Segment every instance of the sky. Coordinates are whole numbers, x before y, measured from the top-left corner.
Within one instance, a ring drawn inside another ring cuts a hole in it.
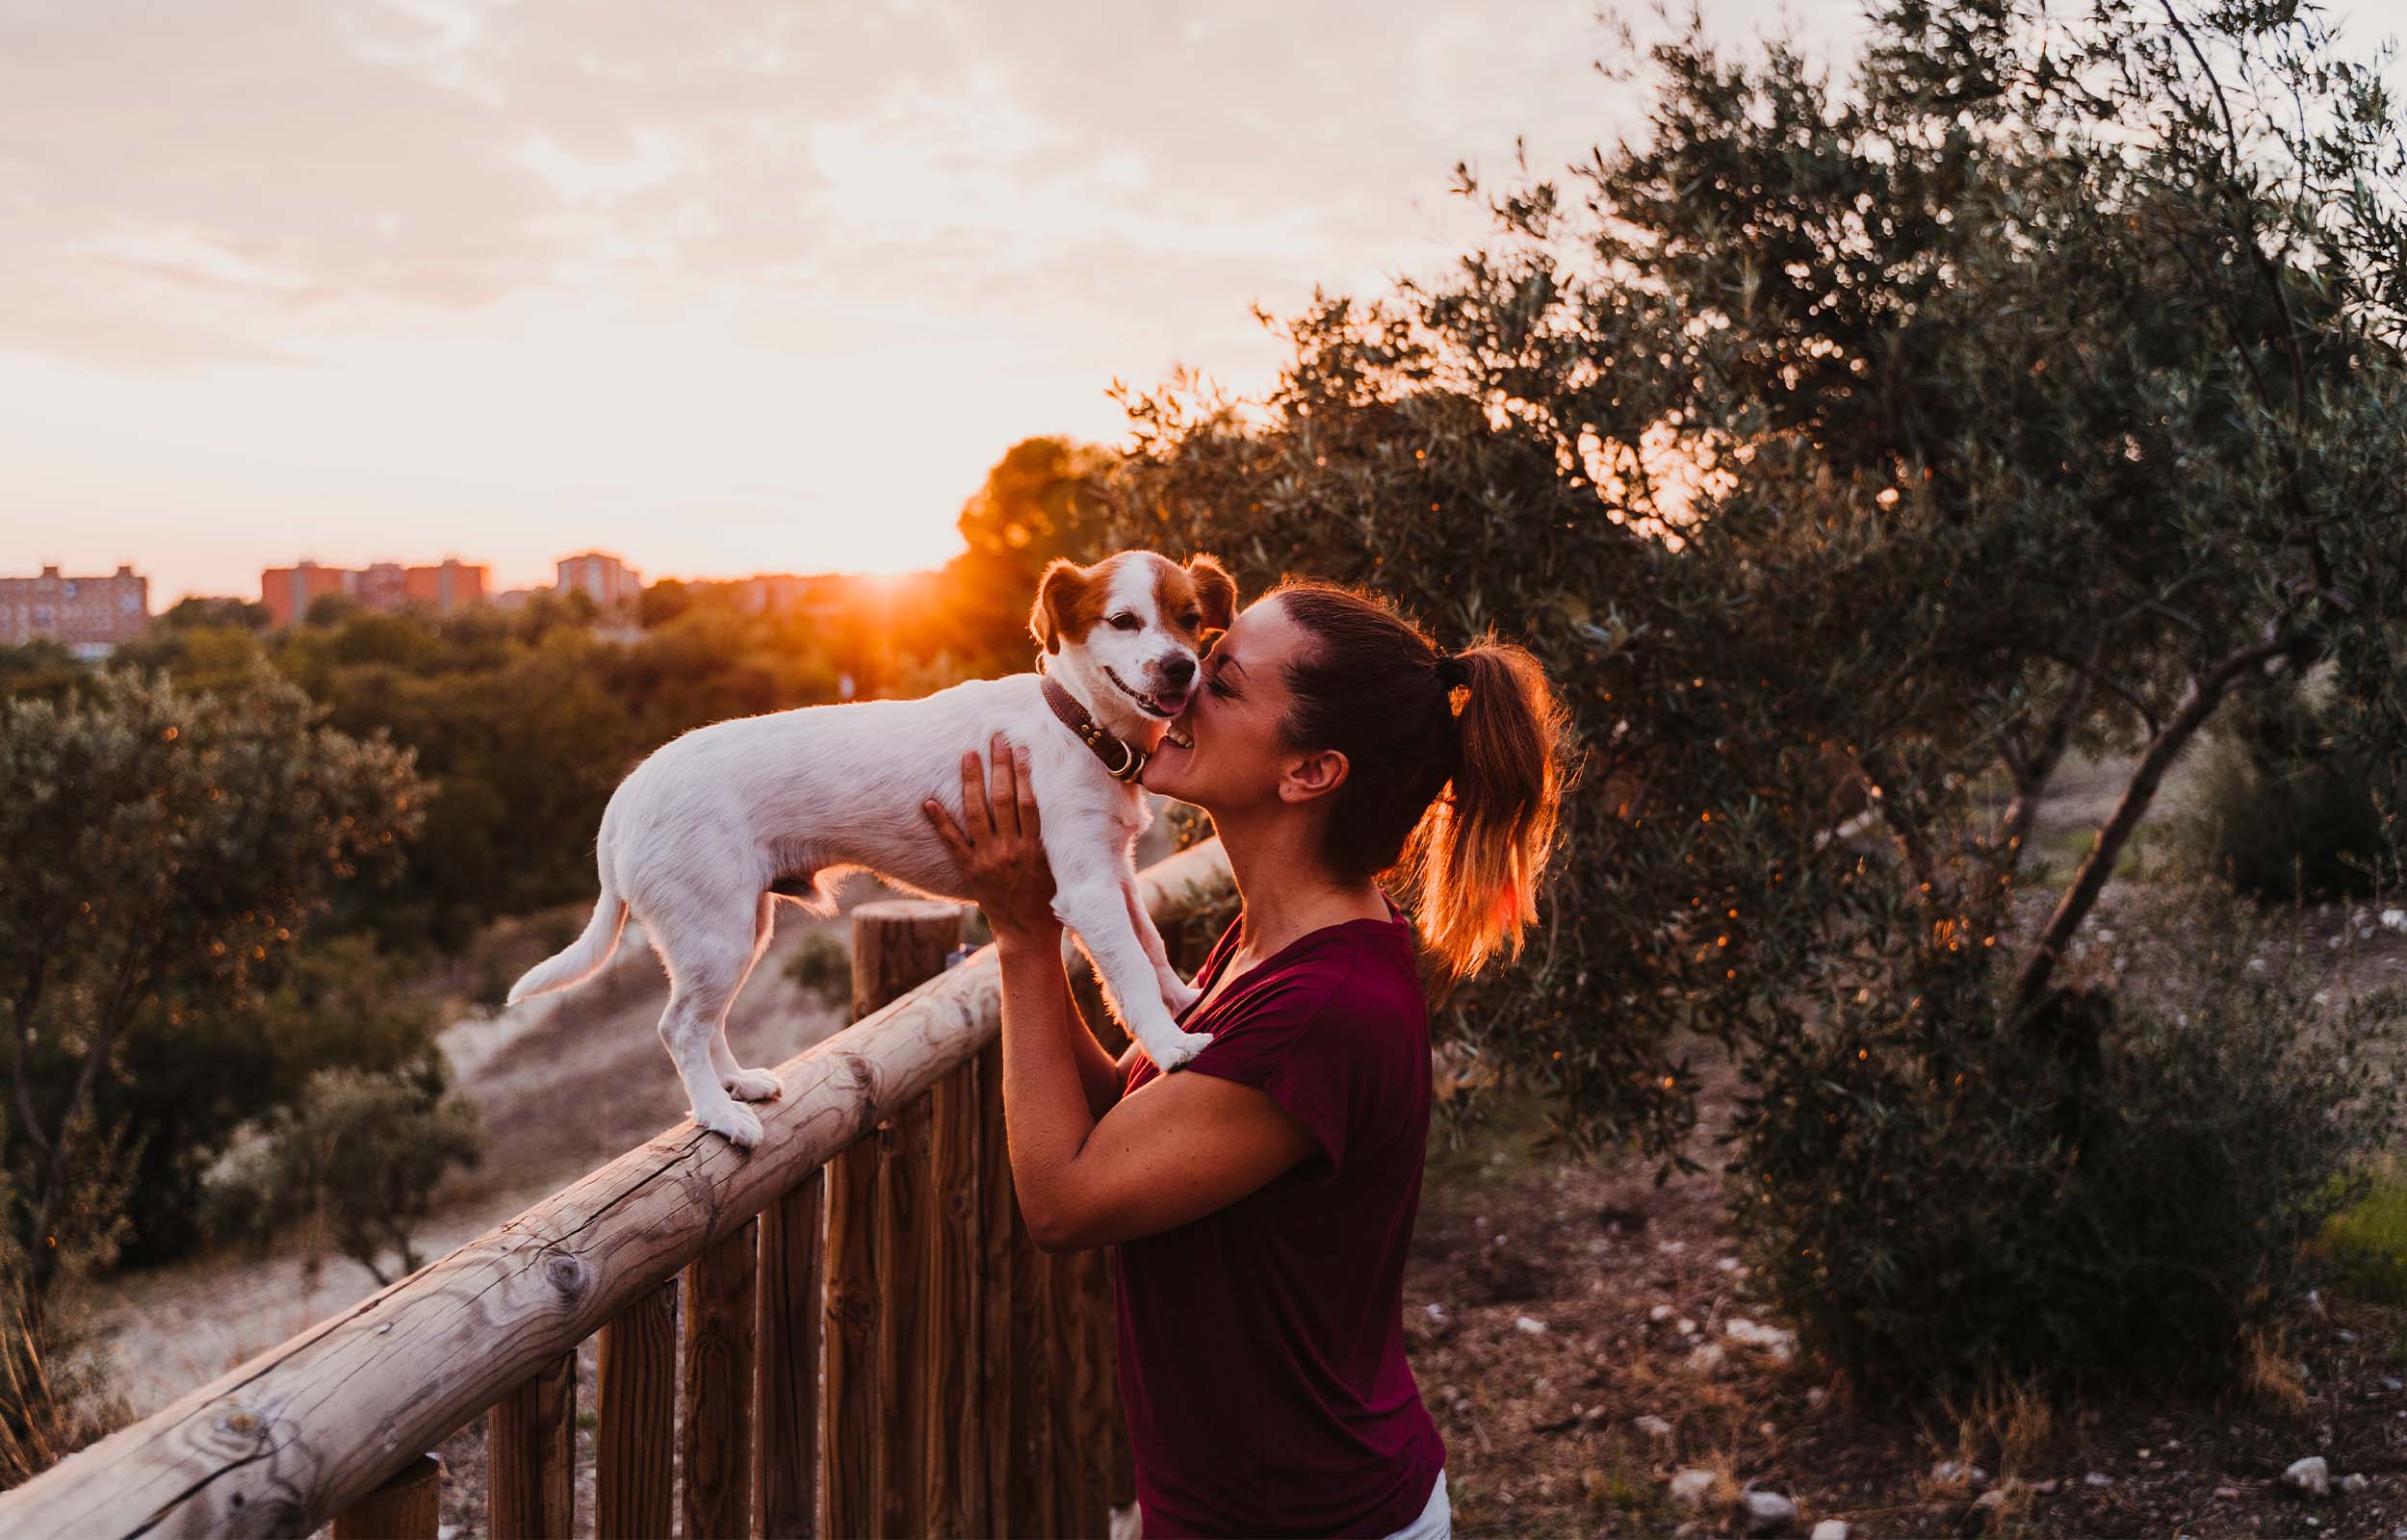
[[[923,567],[955,551],[955,514],[1003,449],[1031,433],[1122,441],[1113,379],[1150,386],[1184,363],[1242,391],[1269,381],[1280,351],[1252,312],[1294,313],[1318,286],[1361,294],[1439,266],[1477,237],[1477,211],[1448,192],[1453,165],[1559,167],[1635,126],[1637,98],[1592,69],[1610,45],[1592,0],[1217,0],[1207,7],[1024,4],[406,0],[0,0],[0,572],[142,570],[158,609],[189,592],[256,596],[263,565],[461,558],[490,563],[496,587],[549,582],[556,556],[600,547],[656,577]],[[1737,39],[1788,23],[1817,51],[1845,52],[1858,32],[1850,0],[1703,0],[1712,30]]]

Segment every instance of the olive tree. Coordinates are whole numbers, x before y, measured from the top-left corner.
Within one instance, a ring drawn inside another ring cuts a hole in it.
[[[1534,647],[1568,701],[1585,754],[1551,894],[1524,965],[1453,1004],[1446,1030],[1556,1093],[1560,1131],[1579,1141],[1631,1139],[1676,1161],[1695,1116],[1698,1044],[1725,1043],[1742,1065],[1740,1211],[1777,1249],[1866,1195],[1810,1177],[1904,1121],[1923,1132],[1848,1177],[1892,1187],[1949,1137],[1949,1116],[1896,1105],[1984,1078],[2161,1100],[2196,1064],[2097,991],[2067,962],[2168,768],[2232,701],[2328,684],[2339,753],[2372,789],[2395,842],[2407,654],[2405,148],[2375,65],[2342,53],[2313,8],[2290,4],[1885,0],[1860,61],[1834,75],[1784,41],[1732,56],[1692,23],[1624,72],[1647,87],[1644,132],[1556,175],[1461,186],[1493,212],[1493,238],[1448,271],[1369,298],[1326,295],[1283,326],[1291,356],[1260,400],[1232,400],[1194,377],[1126,395],[1136,437],[1115,484],[1115,540],[1216,550],[1253,588],[1289,569],[1371,584],[1402,599],[1452,644],[1491,625]],[[2074,749],[2117,752],[2131,771],[2070,881],[2019,902],[2034,808]],[[1892,1248],[1846,1275],[1806,1267],[1781,1287],[1847,1313],[1884,1278],[1929,1282]],[[2054,1133],[1997,1203],[2041,1213],[2079,1149]],[[2224,1188],[2230,1204],[2286,1205],[2286,1235],[2336,1159],[2326,1142],[2278,1190]],[[2283,1085],[2286,1107],[2343,1093],[2328,1077]],[[2006,1097],[1980,1114],[2003,1129],[2031,1110]]]
[[[246,1006],[289,959],[308,916],[337,881],[391,870],[417,820],[423,789],[404,752],[325,729],[298,689],[268,679],[231,698],[194,694],[126,672],[99,672],[60,700],[18,699],[0,704],[0,998],[6,998],[11,1109],[6,1155],[18,1173],[15,1227],[37,1299],[65,1265],[113,1245],[116,1204],[98,1200],[119,1177],[126,1153],[151,1130],[95,1119],[104,1090],[148,1071],[120,1052],[136,1025],[159,1012],[167,1029]]]

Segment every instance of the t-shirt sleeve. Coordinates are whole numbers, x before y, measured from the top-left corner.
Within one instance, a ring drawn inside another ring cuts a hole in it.
[[[1344,979],[1282,985],[1247,1001],[1243,1010],[1214,1024],[1212,1040],[1181,1072],[1200,1072],[1261,1090],[1304,1125],[1320,1153],[1304,1173],[1309,1180],[1333,1178],[1344,1166],[1361,1065],[1359,1042],[1346,1018]]]

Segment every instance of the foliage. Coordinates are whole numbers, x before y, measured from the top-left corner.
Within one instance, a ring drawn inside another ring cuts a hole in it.
[[[2335,753],[2331,706],[2313,692],[2263,696],[2242,704],[2213,734],[2192,814],[2190,835],[2208,860],[2245,891],[2274,899],[2322,899],[2369,893],[2376,887],[2385,839],[2382,812],[2371,790]]]
[[[782,970],[786,980],[831,1010],[843,1011],[851,1005],[851,962],[843,942],[824,931],[815,931],[805,938]]]
[[[412,1236],[448,1169],[477,1165],[483,1151],[484,1134],[475,1106],[463,1097],[446,1094],[440,1058],[430,1054],[406,1069],[378,1073],[340,1067],[314,1074],[298,1106],[281,1111],[259,1139],[242,1150],[212,1185],[211,1201],[218,1230],[260,1243],[298,1223],[314,1247],[328,1242],[385,1285],[422,1266]]]
[[[2394,530],[2407,461],[2400,436],[2398,148],[2373,74],[2338,57],[2306,20],[2225,10],[2168,29],[2106,4],[2077,24],[2026,6],[1895,4],[1876,11],[1872,50],[1843,88],[1778,43],[1752,64],[1726,60],[1694,30],[1655,49],[1647,139],[1491,197],[1496,239],[1450,273],[1372,304],[1328,295],[1284,327],[1293,356],[1264,400],[1239,403],[1188,377],[1129,398],[1136,450],[1114,487],[1113,539],[1218,551],[1255,590],[1287,567],[1384,587],[1455,643],[1491,622],[1538,651],[1571,707],[1587,757],[1552,901],[1524,969],[1463,1000],[1448,1026],[1562,1091],[1565,1133],[1674,1147],[1693,1116],[1696,1034],[1738,1048],[1803,1031],[1797,987],[1898,928],[1999,936],[2031,812],[2069,747],[2146,751],[2059,911],[2022,946],[2014,1003],[2040,1001],[2169,760],[2233,692],[2295,689],[2307,662],[2329,656],[2361,744],[2398,704],[2407,595]],[[2298,143],[2262,103],[2224,122],[2184,34],[2203,27],[2224,69],[2233,54],[2325,109],[2326,136]],[[1971,793],[1993,763],[2017,792],[2002,813]],[[1876,814],[1877,845],[1830,837],[1859,810]]]
[[[2329,1009],[2317,1003],[2321,946],[2302,947],[2213,889],[2175,890],[2094,969],[2100,982],[2056,993],[2035,1022],[2002,1007],[2010,988],[1997,966],[1942,952],[1900,958],[1898,986],[1825,1000],[1823,1031],[1766,1049],[1739,1124],[1746,1144],[1730,1188],[1763,1281],[1796,1314],[1803,1342],[1874,1390],[1996,1377],[2118,1383],[2132,1373],[2217,1376],[2235,1370],[2243,1335],[2285,1315],[2303,1289],[2304,1247],[2364,1185],[2352,1172],[2396,1116],[2407,999],[2381,996]],[[2118,990],[2106,981],[2127,973],[2147,987]]]
[[[2311,7],[1885,0],[1855,68],[1825,75],[1786,41],[1733,57],[1690,23],[1648,53],[1645,132],[1549,179],[1526,173],[1487,196],[1493,236],[1451,270],[1372,301],[1326,294],[1281,327],[1290,358],[1261,399],[1237,400],[1188,375],[1126,396],[1135,445],[1114,483],[1109,541],[1219,552],[1252,594],[1288,569],[1384,588],[1454,646],[1492,624],[1538,653],[1569,708],[1585,757],[1550,894],[1523,964],[1455,997],[1439,1031],[1488,1063],[1555,1092],[1557,1132],[1586,1144],[1626,1139],[1683,1165],[1703,1052],[1723,1047],[1768,1111],[1747,1126],[1780,1192],[1752,1220],[1832,1246],[1855,1225],[1895,1223],[1879,1189],[1951,1200],[1925,1165],[1986,1187],[1980,1222],[2022,1223],[2066,1173],[2008,1136],[2061,1103],[2110,1129],[2114,1155],[2162,1178],[2198,1153],[2177,1127],[2153,1145],[2120,1110],[2164,1111],[2208,1050],[2104,985],[2063,994],[2060,977],[2167,768],[2229,702],[2292,694],[2328,673],[2336,759],[2373,797],[2396,847],[2407,733],[2407,153],[2377,67],[2343,55]],[[2255,1165],[2203,1225],[2239,1249],[2204,1288],[2278,1272],[2277,1241],[2299,1232],[2288,1174],[2329,1165],[2322,1134],[2286,1116],[2283,1148],[2233,1127]],[[2077,749],[2134,768],[2062,894],[2021,896],[2024,839],[2058,768]],[[1836,1348],[1915,1372],[1877,1257],[1858,1269],[1772,1274]],[[2038,1332],[2103,1343],[2130,1313],[2106,1295],[2058,1293],[2045,1328],[1976,1322],[1948,1353],[2044,1358]],[[1974,1219],[1917,1212],[1937,1228],[1915,1282],[1952,1277],[1945,1245],[1980,1240]],[[2053,1244],[2033,1269],[2104,1254],[2088,1235],[2014,1231],[2000,1247]],[[2060,1216],[2121,1222],[2124,1189],[2074,1182]],[[2235,1098],[2269,1116],[2322,1094],[2294,1076]],[[1816,1145],[1861,1180],[1814,1184],[1786,1151]],[[2245,1020],[2236,994],[2217,1054],[2296,1022]],[[1957,1059],[1997,1077],[1967,1092],[1923,1067]],[[2205,1304],[2160,1318],[2201,1328]]]
[[[118,1056],[120,1073],[95,1086],[95,1116],[100,1124],[142,1131],[128,1174],[126,1261],[142,1265],[181,1254],[203,1238],[204,1177],[246,1123],[270,1117],[301,1102],[314,1077],[338,1068],[381,1075],[423,1065],[431,1058],[440,1024],[417,971],[402,959],[379,954],[367,937],[357,935],[312,940],[294,955],[276,986],[238,1005],[206,1010],[163,1003],[135,1019]]]
[[[14,1487],[128,1420],[127,1409],[109,1385],[105,1357],[91,1332],[89,1306],[80,1289],[86,1270],[79,1264],[38,1295],[24,1246],[13,1230],[0,1225],[0,1491]],[[0,1169],[0,1211],[13,1212],[17,1205],[7,1172]],[[106,1232],[106,1223],[82,1222],[74,1227],[80,1234]]]
[[[2407,1304],[2407,1191],[2393,1161],[2372,1171],[2365,1194],[2330,1218],[2315,1244],[2313,1253],[2355,1296],[2392,1305]]]
[[[298,689],[269,681],[233,700],[193,693],[127,672],[101,672],[82,681],[67,701],[0,701],[0,992],[7,1000],[13,1118],[7,1131],[6,1162],[19,1184],[8,1223],[26,1249],[37,1296],[78,1252],[102,1252],[116,1238],[67,1228],[80,1213],[107,1222],[116,1209],[83,1199],[116,1183],[132,1151],[123,1097],[146,1068],[133,1057],[138,1028],[165,1033],[250,1004],[288,962],[300,930],[335,882],[388,873],[416,823],[422,788],[405,753],[326,728]]]

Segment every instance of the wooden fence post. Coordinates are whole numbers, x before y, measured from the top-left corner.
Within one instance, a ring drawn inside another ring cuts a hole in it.
[[[918,1534],[925,1526],[922,1445],[927,1416],[928,1371],[917,1348],[926,1265],[919,1218],[928,1191],[928,1106],[921,1097],[832,1163],[828,1195],[826,1322],[821,1428],[828,1450],[823,1532],[832,1536]],[[940,972],[961,935],[963,911],[959,906],[917,899],[867,903],[853,910],[853,1015],[866,1016]]]
[[[597,1399],[596,1532],[600,1540],[647,1540],[669,1533],[674,1512],[672,1451],[675,1430],[677,1283],[672,1279],[653,1288],[601,1328]]]
[[[1010,1422],[1005,1432],[1012,1461],[1007,1476],[1010,1535],[1045,1538],[1060,1533],[1053,1468],[1053,1355],[1047,1304],[1056,1285],[1052,1257],[1037,1249],[1014,1202],[1010,1220],[1011,1305]]]
[[[690,1540],[750,1540],[753,1464],[751,1438],[755,1362],[757,1221],[747,1220],[739,1229],[711,1246],[685,1270],[684,1360],[686,1405],[682,1441],[684,1534]]]
[[[1011,1506],[1012,1476],[1019,1463],[1014,1438],[1019,1425],[1014,1415],[1014,1237],[1018,1214],[1010,1173],[1001,1093],[1001,1054],[998,1037],[975,1059],[982,1184],[980,1209],[981,1339],[975,1399],[983,1458],[987,1530],[994,1535],[1019,1535],[1026,1528]]]
[[[436,1540],[439,1524],[441,1465],[437,1456],[429,1452],[416,1458],[332,1522],[333,1540]]]
[[[573,1505],[576,1460],[576,1353],[571,1350],[496,1402],[488,1418],[488,1523],[494,1540],[567,1540],[574,1532]]]
[[[920,1353],[928,1368],[928,1401],[921,1486],[926,1495],[926,1533],[969,1540],[993,1533],[985,1501],[985,1474],[977,1396],[980,1387],[983,1314],[981,1292],[981,1203],[978,1063],[971,1060],[931,1089],[931,1188],[924,1208],[928,1270],[919,1324]]]
[[[822,1261],[820,1251],[824,1173],[816,1170],[765,1210],[761,1218],[759,1422],[756,1431],[756,1476],[762,1540],[806,1540],[816,1533],[818,1450],[818,1386]]]

